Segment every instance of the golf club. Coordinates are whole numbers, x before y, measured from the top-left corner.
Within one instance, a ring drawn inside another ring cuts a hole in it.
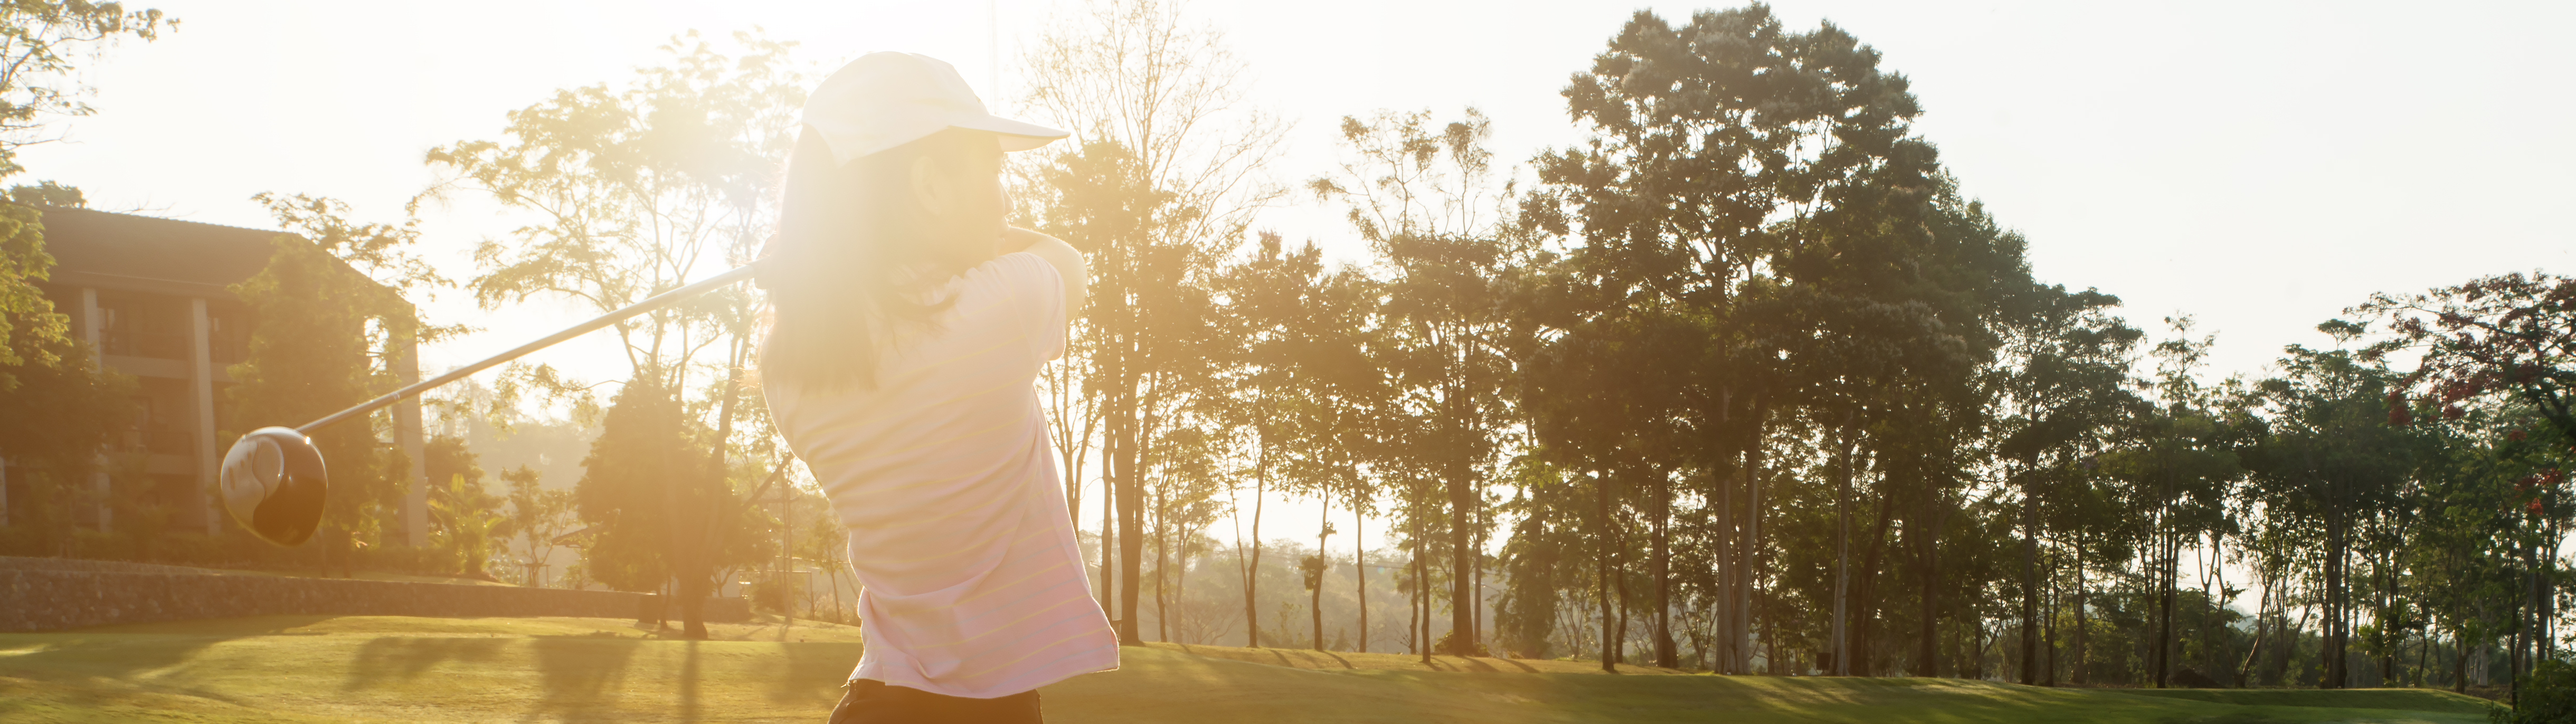
[[[318,526],[327,496],[328,467],[312,441],[312,432],[344,420],[358,417],[527,354],[753,276],[765,260],[738,267],[709,278],[674,289],[493,356],[403,388],[296,427],[264,427],[246,434],[229,449],[219,470],[219,486],[227,512],[258,537],[279,545],[296,546],[309,538]]]

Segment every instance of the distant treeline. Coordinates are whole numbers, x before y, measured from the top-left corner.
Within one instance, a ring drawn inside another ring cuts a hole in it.
[[[1445,124],[1422,112],[1344,118],[1343,166],[1298,188],[1342,209],[1369,256],[1343,265],[1257,228],[1224,197],[1193,196],[1191,183],[1229,176],[1155,132],[1189,124],[1060,96],[1041,107],[1106,109],[1070,118],[1093,133],[1029,171],[1028,222],[1092,252],[1096,295],[1051,383],[1066,467],[1107,483],[1102,597],[1129,640],[1208,636],[1173,619],[1235,621],[1234,643],[1328,645],[1402,621],[1409,651],[1625,660],[1736,673],[1967,676],[2062,684],[2363,686],[2502,684],[2553,652],[2571,423],[2565,390],[2576,377],[2576,286],[2560,276],[2509,274],[2427,292],[2372,297],[2319,326],[2331,347],[2288,346],[2273,377],[2211,379],[2203,361],[2213,341],[2177,315],[2152,336],[2115,313],[2118,297],[2034,280],[2021,238],[1968,197],[1909,123],[1920,107],[1876,51],[1833,25],[1793,33],[1761,6],[1696,14],[1679,26],[1642,11],[1562,91],[1588,141],[1533,156],[1534,184],[1516,178],[1488,145],[1490,120],[1471,110]],[[1347,562],[1259,546],[1257,502],[1285,494],[1323,501],[1330,535],[1392,534],[1387,581],[1348,576]],[[1391,583],[1407,608],[1316,618],[1317,588],[1381,606]],[[1278,566],[1296,566],[1299,589],[1279,597]],[[1048,59],[1084,57],[1081,42],[1060,40]]]

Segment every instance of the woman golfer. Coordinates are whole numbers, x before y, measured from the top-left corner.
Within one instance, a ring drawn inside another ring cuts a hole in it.
[[[1038,147],[1067,133],[991,116],[952,66],[926,56],[886,52],[863,56],[824,80],[806,106],[786,181],[775,250],[788,264],[761,272],[774,307],[759,363],[764,393],[781,433],[819,479],[847,533],[849,561],[863,587],[858,604],[865,650],[831,722],[1038,722],[1038,688],[1074,675],[1117,668],[1117,641],[1089,588],[1034,382],[1041,365],[1063,353],[1067,316],[1083,301],[1088,273],[1080,253],[1055,238],[1004,225],[1009,202],[1000,180],[1001,153]]]

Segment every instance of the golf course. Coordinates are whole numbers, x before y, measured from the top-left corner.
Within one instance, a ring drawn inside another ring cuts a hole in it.
[[[0,634],[0,722],[127,722],[822,721],[860,649],[857,628],[827,624],[715,624],[707,641],[672,640],[623,620],[283,616],[117,626],[44,633]],[[1528,722],[2204,722],[2238,724],[2311,722],[2486,722],[2484,700],[2431,690],[2137,690],[2044,688],[1952,679],[1709,676],[1641,666],[1606,675],[1590,662],[1411,656],[1155,644],[1124,649],[1120,671],[1079,677],[1042,689],[1047,717],[1053,722],[1473,722],[1485,724]]]

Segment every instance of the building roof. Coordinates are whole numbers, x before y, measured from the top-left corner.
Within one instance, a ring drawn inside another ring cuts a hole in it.
[[[75,208],[44,207],[45,248],[56,260],[50,283],[195,296],[231,298],[226,287],[254,276],[265,267],[273,251],[272,240],[287,233],[276,230],[252,229]]]

